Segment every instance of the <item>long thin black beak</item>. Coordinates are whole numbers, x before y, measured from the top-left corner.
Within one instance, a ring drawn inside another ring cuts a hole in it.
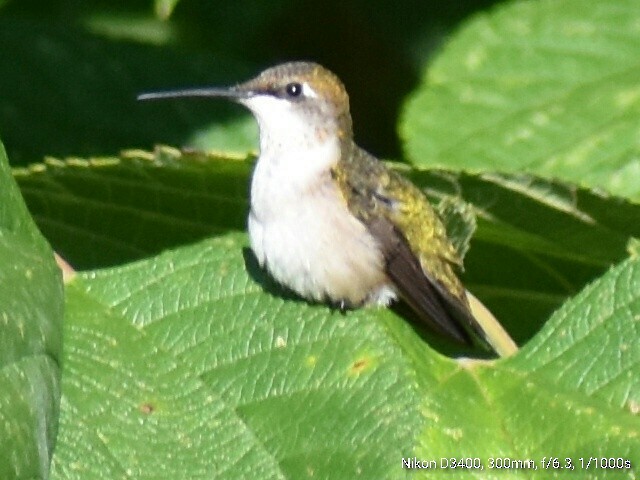
[[[203,97],[212,98],[225,98],[233,100],[240,100],[251,96],[251,92],[234,88],[197,88],[193,89],[188,89],[171,91],[157,92],[151,92],[143,93],[137,96],[137,100],[145,101],[146,100],[151,100],[175,98]]]

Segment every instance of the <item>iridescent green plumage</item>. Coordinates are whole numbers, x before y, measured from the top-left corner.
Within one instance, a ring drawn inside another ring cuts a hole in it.
[[[405,237],[427,273],[464,302],[464,289],[456,275],[454,267],[462,268],[462,262],[448,237],[443,223],[422,191],[407,179],[353,144],[351,155],[345,155],[336,170],[335,177],[338,181],[352,213],[366,223],[379,216],[389,219]]]

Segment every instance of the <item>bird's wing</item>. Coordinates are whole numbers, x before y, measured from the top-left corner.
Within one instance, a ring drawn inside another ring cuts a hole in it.
[[[377,217],[366,223],[369,231],[379,243],[384,252],[386,273],[393,283],[401,296],[417,314],[419,318],[436,331],[462,343],[471,343],[466,331],[456,319],[460,316],[451,311],[464,310],[460,304],[444,291],[429,275],[425,273],[418,259],[403,236],[389,220],[383,217]]]
[[[386,273],[402,297],[423,321],[435,330],[461,343],[471,343],[470,330],[483,339],[482,332],[469,309],[465,290],[455,273],[454,266],[461,264],[454,248],[447,238],[446,231],[441,221],[422,192],[414,185],[396,172],[390,170],[382,163],[359,148],[354,154],[362,156],[350,165],[343,165],[334,174],[343,192],[350,210],[366,227],[379,244],[384,254]]]

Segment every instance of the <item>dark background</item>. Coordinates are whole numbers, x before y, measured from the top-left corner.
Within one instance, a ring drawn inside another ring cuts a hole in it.
[[[154,12],[154,5],[147,1],[116,2],[68,0],[54,1],[25,0],[0,3],[0,134],[13,165],[39,162],[44,155],[71,156],[112,155],[125,148],[151,148],[156,142],[183,145],[190,132],[212,121],[225,121],[242,113],[234,106],[170,102],[164,106],[142,106],[133,100],[139,91],[197,85],[238,83],[275,63],[297,59],[315,60],[341,76],[350,94],[356,140],[365,148],[380,156],[397,159],[402,155],[395,127],[404,98],[419,82],[430,59],[465,18],[498,2],[491,0],[446,0],[390,2],[378,0],[337,1],[245,0],[230,2],[200,0],[179,2],[168,20],[161,20]]]

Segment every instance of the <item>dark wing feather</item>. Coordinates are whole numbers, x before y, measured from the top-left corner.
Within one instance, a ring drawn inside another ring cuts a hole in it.
[[[383,251],[386,264],[386,273],[396,287],[401,296],[424,322],[434,330],[461,343],[471,344],[471,340],[462,322],[468,324],[473,321],[463,305],[458,300],[442,291],[433,280],[428,277],[423,270],[418,259],[411,250],[407,242],[390,221],[383,217],[379,217],[372,220],[367,226],[370,232],[379,243]]]

